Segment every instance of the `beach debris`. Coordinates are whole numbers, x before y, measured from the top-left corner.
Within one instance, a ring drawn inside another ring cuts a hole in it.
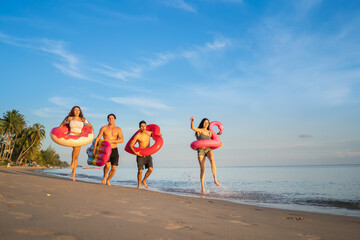
[[[49,197],[52,195],[48,193],[48,194],[45,195]]]
[[[13,204],[11,204],[10,203],[9,208],[13,208],[17,206]]]
[[[303,217],[286,217],[287,220],[300,221],[304,221],[307,220]]]

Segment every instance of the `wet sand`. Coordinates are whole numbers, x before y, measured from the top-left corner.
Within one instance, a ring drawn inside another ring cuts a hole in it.
[[[360,218],[266,208],[203,198],[186,197],[148,191],[143,189],[129,188],[82,182],[73,182],[69,179],[46,175],[35,171],[34,168],[0,168],[0,239],[51,239],[64,240],[87,239],[214,239],[287,239],[306,239],[310,240],[327,239],[359,239],[360,233]]]

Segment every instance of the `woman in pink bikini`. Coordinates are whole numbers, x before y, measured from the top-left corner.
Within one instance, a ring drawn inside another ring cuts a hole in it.
[[[78,106],[74,106],[68,115],[61,124],[60,126],[61,128],[64,124],[69,123],[70,129],[69,135],[80,135],[84,124],[88,125],[94,131],[93,127],[83,116],[83,114],[80,107]],[[72,161],[70,167],[72,169],[72,178],[74,182],[75,180],[75,174],[79,155],[81,147],[79,146],[77,147],[73,147],[72,156]]]

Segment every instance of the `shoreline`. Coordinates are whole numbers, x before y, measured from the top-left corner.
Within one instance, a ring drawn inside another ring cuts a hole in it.
[[[243,199],[228,195],[229,191],[221,192],[217,192],[217,189],[213,189],[204,195],[192,188],[188,189],[180,188],[174,188],[168,187],[174,183],[170,182],[169,185],[157,184],[150,186],[150,188],[145,190],[156,192],[172,194],[178,196],[203,198],[215,200],[220,200],[240,204],[285,210],[290,210],[333,215],[340,216],[351,216],[360,218],[360,210],[358,206],[358,201],[345,201],[328,199],[318,200],[315,198],[308,198],[307,201],[313,201],[313,204],[306,204],[306,201],[275,201],[270,201],[273,199],[263,200],[265,199],[253,200]],[[130,179],[127,170],[132,168],[122,168],[120,171],[126,170],[121,175],[126,177],[119,179],[114,178],[112,184],[114,186],[129,188],[134,188],[138,185],[129,184]],[[78,172],[82,177],[76,178],[80,181],[101,184],[100,181],[103,179],[92,173],[88,175],[86,169],[85,172]],[[69,179],[71,178],[70,174],[52,169],[39,169],[40,172],[51,175]],[[155,179],[154,181],[159,181],[159,179]],[[156,168],[159,169],[167,169],[165,168]],[[198,169],[197,167],[192,169]]]
[[[110,239],[116,238],[129,239],[357,239],[360,234],[360,219],[356,217],[343,216],[278,209],[249,205],[214,199],[181,196],[172,194],[117,186],[111,187],[93,183],[79,181],[74,183],[69,179],[34,171],[40,168],[25,167],[7,168],[0,168],[0,239],[97,239],[101,238]]]

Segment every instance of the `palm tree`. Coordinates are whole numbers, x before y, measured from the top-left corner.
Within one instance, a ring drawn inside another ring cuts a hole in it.
[[[20,149],[20,152],[16,161],[16,162],[21,164],[26,153],[33,147],[35,147],[41,144],[41,142],[45,137],[45,128],[43,125],[36,123],[31,127],[27,129],[24,129],[22,136],[22,145]]]
[[[0,161],[7,160],[11,160],[12,151],[13,151],[18,134],[19,135],[26,125],[25,117],[16,110],[14,109],[11,111],[7,111],[7,112],[3,114],[3,119],[1,119],[0,124],[0,131],[2,134],[2,140],[0,150]]]

